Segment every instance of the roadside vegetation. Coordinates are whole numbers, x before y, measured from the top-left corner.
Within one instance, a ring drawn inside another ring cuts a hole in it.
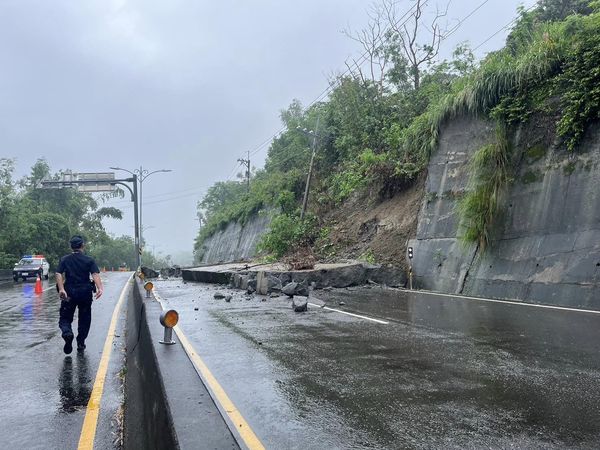
[[[122,214],[119,209],[112,207],[102,207],[102,202],[106,197],[95,198],[89,194],[79,192],[74,189],[37,189],[36,186],[42,179],[56,177],[45,160],[38,160],[31,169],[30,175],[17,180],[13,180],[14,160],[0,157],[0,268],[9,269],[25,254],[44,254],[50,263],[52,268],[56,268],[59,258],[70,251],[68,241],[73,234],[81,234],[87,241],[87,253],[94,257],[100,267],[113,268],[117,269],[123,263],[130,268],[135,268],[134,240],[128,236],[114,237],[107,234],[102,225],[102,219],[107,217],[122,219]],[[151,254],[143,253],[144,261],[153,266],[161,262],[155,260]]]
[[[295,100],[281,115],[285,130],[271,142],[264,169],[253,170],[249,192],[243,179],[216,183],[198,204],[198,212],[203,224],[195,243],[196,258],[201,258],[203,241],[233,220],[243,223],[261,210],[277,215],[261,244],[262,253],[278,258],[308,246],[318,252],[322,217],[362,192],[369,192],[379,199],[389,198],[412,184],[426,168],[430,156],[437,148],[440,129],[446,121],[461,115],[476,116],[496,123],[497,135],[493,143],[477,151],[471,164],[469,190],[458,201],[462,238],[484,248],[491,242],[495,220],[502,214],[502,196],[513,179],[509,142],[518,125],[539,114],[555,119],[557,136],[569,151],[576,151],[588,125],[600,118],[600,2],[581,0],[541,0],[534,9],[521,9],[503,49],[489,54],[481,61],[476,62],[468,44],[459,45],[449,60],[439,60],[438,51],[446,31],[438,26],[445,12],[439,12],[430,23],[423,22],[425,15],[416,16],[400,28],[394,1],[384,0],[370,11],[371,22],[364,31],[347,33],[363,50],[363,58],[348,63],[348,70],[331,80],[328,98],[305,107]],[[317,154],[308,212],[303,221],[299,219],[313,139],[304,129],[316,133]],[[426,28],[432,34],[426,44],[411,43],[407,31],[421,37]],[[415,1],[418,10],[423,2]]]

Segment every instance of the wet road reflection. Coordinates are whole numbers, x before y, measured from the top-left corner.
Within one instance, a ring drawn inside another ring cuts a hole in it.
[[[78,353],[75,357],[67,356],[64,359],[62,369],[58,378],[59,382],[59,390],[61,406],[60,411],[70,413],[77,411],[83,408],[87,405],[93,386],[88,359],[86,355]]]
[[[164,299],[171,297],[180,314],[182,328],[203,354],[205,361],[219,377],[236,403],[251,418],[273,448],[583,448],[597,448],[600,436],[600,315],[455,299],[432,298],[422,294],[376,289],[355,289],[313,293],[329,307],[390,320],[387,326],[313,307],[305,314],[294,314],[286,298],[247,297],[238,292],[229,303],[213,299],[214,291],[224,288],[199,285],[180,287],[165,282],[158,286]]]
[[[74,352],[67,357],[63,352],[63,343],[58,326],[60,302],[52,280],[42,281],[43,292],[35,294],[35,282],[0,283],[0,378],[3,384],[0,394],[0,449],[68,449],[77,447],[87,403],[91,393],[104,342],[116,300],[129,274],[125,273],[104,274],[106,291],[101,301],[94,305],[92,326],[85,355]],[[106,408],[115,408],[120,401],[119,390],[120,381],[111,377],[105,388],[103,400]],[[104,422],[100,420],[98,424],[98,435],[112,445],[110,420]],[[110,374],[116,374],[120,363],[117,357],[112,363]],[[113,448],[99,445],[96,448]]]

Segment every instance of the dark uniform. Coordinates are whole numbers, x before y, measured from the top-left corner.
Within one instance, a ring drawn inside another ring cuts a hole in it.
[[[88,334],[91,322],[91,306],[93,299],[93,289],[90,278],[90,274],[99,273],[99,269],[94,259],[78,251],[74,251],[73,253],[65,256],[61,259],[56,272],[66,275],[65,288],[68,298],[61,301],[59,324],[63,337],[70,336],[72,340],[73,333],[71,327],[76,307],[79,307],[78,318],[78,330],[77,341],[79,345],[83,346]]]

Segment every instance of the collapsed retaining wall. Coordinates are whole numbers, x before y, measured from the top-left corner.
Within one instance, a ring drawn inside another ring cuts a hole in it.
[[[244,226],[237,222],[230,222],[224,230],[218,231],[205,240],[199,252],[202,256],[201,263],[218,263],[236,261],[250,260],[255,256],[257,244],[262,236],[267,230],[270,224],[272,217],[272,211],[266,210],[252,216]]]
[[[515,136],[513,156],[514,179],[503,202],[504,216],[500,218],[491,246],[484,252],[475,245],[465,245],[457,238],[460,234],[456,204],[468,186],[469,171],[468,162],[475,151],[494,137],[494,125],[478,119],[459,118],[447,124],[441,132],[438,151],[432,157],[428,168],[427,191],[419,214],[416,238],[409,243],[414,249],[413,271],[419,287],[439,291],[497,298],[509,298],[550,304],[600,309],[600,126],[593,127],[583,141],[580,149],[574,153],[567,152],[560,144],[548,139],[554,133],[542,124],[533,121],[520,129]]]
[[[312,286],[316,289],[331,288],[341,288],[371,283],[379,284],[394,287],[403,287],[406,283],[406,275],[404,271],[394,267],[358,262],[350,262],[334,264],[316,264],[314,269],[298,270],[288,270],[285,264],[263,264],[250,267],[243,264],[226,264],[215,266],[207,266],[182,270],[183,280],[190,281],[220,284],[229,284],[233,287],[246,290],[250,286],[260,294],[265,294],[273,290],[280,291],[284,285],[291,282],[302,283]]]

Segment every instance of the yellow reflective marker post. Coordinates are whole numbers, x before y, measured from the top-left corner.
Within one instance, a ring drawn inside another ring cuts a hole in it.
[[[99,414],[101,400],[109,362],[112,351],[112,344],[114,340],[115,332],[119,313],[127,292],[133,280],[131,278],[124,287],[113,312],[107,336],[104,345],[100,362],[91,394],[88,403],[78,446],[78,450],[92,450],[94,446],[94,442]]]
[[[179,326],[175,324],[174,329],[185,351],[201,379],[211,395],[216,404],[220,406],[220,410],[226,414],[230,422],[235,428],[235,434],[239,435],[246,447],[250,450],[266,450],[261,442],[235,405],[230,399],[223,388],[198,354]],[[154,289],[154,297],[162,304],[162,299]]]

